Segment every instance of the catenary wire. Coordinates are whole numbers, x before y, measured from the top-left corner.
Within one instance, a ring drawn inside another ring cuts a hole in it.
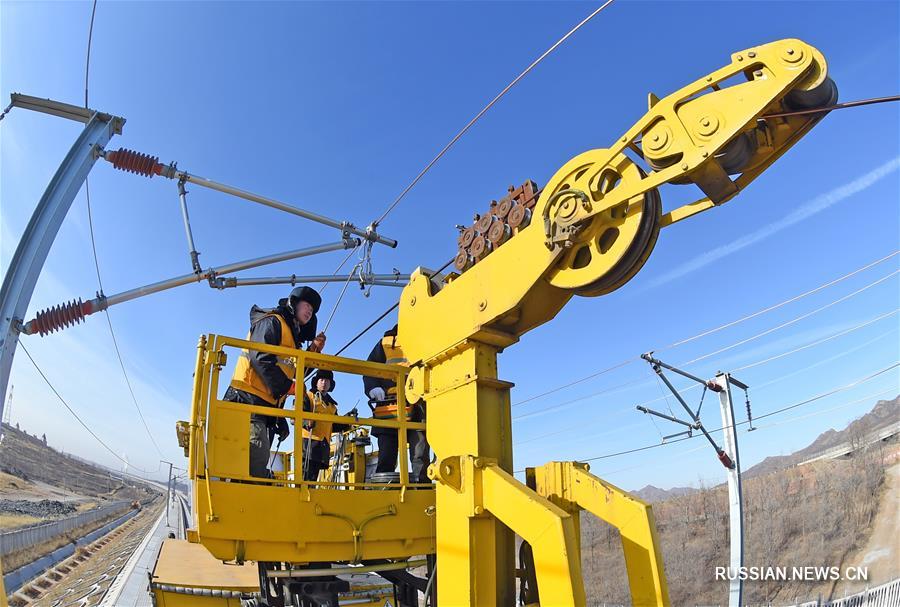
[[[682,363],[679,365],[686,366],[693,364],[734,348],[745,344],[784,328],[849,299],[879,284],[900,273],[900,269],[895,271],[848,294],[842,297],[776,326],[724,347]]]
[[[326,333],[344,296],[349,285],[353,278],[356,270],[360,267],[358,263],[349,274],[344,284],[325,324],[321,332]]]
[[[840,331],[780,354],[734,369],[732,372],[748,369],[815,346],[866,327],[897,313],[897,309],[844,330]],[[584,430],[584,422],[582,423],[532,437],[516,442],[514,446],[517,446],[576,430]],[[799,372],[794,371],[758,385],[753,386],[754,390],[758,391],[795,375]],[[869,340],[860,345],[821,362],[830,362],[882,338],[885,335],[879,335],[875,339]],[[639,406],[646,406],[660,401],[667,400],[666,394],[640,403]],[[693,383],[678,391],[682,393],[699,388],[699,384]],[[628,407],[609,411],[609,414],[633,411],[633,407]],[[649,383],[649,380],[635,381],[629,383]],[[619,429],[631,428],[639,424],[633,424]],[[545,412],[541,410],[534,415]],[[570,404],[568,401],[560,405]]]
[[[762,119],[767,119],[792,116],[821,113],[839,109],[844,109],[888,102],[893,102],[900,101],[900,95],[887,96],[839,103],[832,105],[818,108],[798,110],[769,114],[761,116]]]
[[[738,346],[742,345],[778,330],[782,329],[834,305],[842,302],[884,281],[900,272],[899,269],[851,293],[811,311],[803,314],[781,324],[749,337],[738,341],[712,352],[708,353],[689,361],[677,363],[678,366],[687,366]],[[635,385],[646,383],[648,380],[640,378],[635,378],[612,387],[595,392],[588,395],[568,400],[558,404],[543,408],[514,417],[518,420],[540,415],[608,392]],[[534,400],[534,398],[511,405],[514,407]],[[624,362],[618,366],[624,366]]]
[[[384,220],[422,178],[449,150],[466,132],[510,90],[535,67],[570,37],[613,2],[613,0],[608,0],[571,29],[518,75],[459,131],[418,174],[387,208],[378,219],[371,224],[376,227]]]
[[[353,255],[359,246],[355,246],[350,249],[348,253],[345,257],[337,267],[332,274],[332,276],[336,276],[340,271],[346,263]],[[324,291],[332,281],[329,280],[325,282],[319,290],[320,295]]]
[[[798,402],[754,417],[754,422],[822,399],[837,393],[844,391],[871,380],[887,372],[900,366],[900,362],[896,362],[886,367],[847,384]],[[587,462],[610,458],[668,445],[702,436],[698,434],[691,437],[686,437],[670,441],[666,443],[657,443],[622,451],[579,460]],[[748,424],[747,420],[735,423],[736,426]],[[724,428],[720,427],[709,431],[714,432],[720,431]]]
[[[761,419],[820,400],[834,394],[854,387],[872,379],[900,365],[899,361],[868,376],[832,390],[768,413],[754,417],[754,421]],[[577,460],[581,462],[589,462],[645,451],[678,443],[698,437],[703,435],[697,434],[663,442],[655,443],[613,453]],[[856,402],[882,394],[889,390],[883,390],[863,398]],[[745,425],[749,422],[745,421],[736,422],[735,426]],[[721,431],[724,427],[709,430],[710,433]],[[525,473],[524,469],[515,471],[516,474]],[[757,428],[764,428],[775,424],[759,426]],[[847,405],[854,403],[843,403]]]
[[[868,401],[873,398],[889,394],[898,394],[897,388],[893,387],[867,395],[864,397],[826,409],[809,413],[802,415],[758,426],[754,426],[756,430],[774,427],[820,415],[863,402]]]
[[[133,403],[145,430],[158,455],[162,456],[163,454],[148,425],[137,399],[131,382],[126,370],[108,309],[104,309],[105,314],[111,338],[116,356]],[[85,176],[85,191],[88,223],[92,254],[98,284],[99,294],[103,295],[103,286],[96,246],[96,242],[93,223],[89,179]],[[85,77],[84,86],[85,92],[84,105],[86,109],[89,104],[89,71],[93,29],[96,12],[97,0],[93,1],[88,36],[85,66]]]
[[[847,407],[890,393],[896,393],[896,389],[887,389],[870,394],[858,399],[825,409],[763,425],[755,426],[754,430],[766,429],[821,415],[827,413]],[[645,463],[632,466],[612,471],[603,471],[598,474],[605,478],[623,472],[645,467]],[[667,460],[682,457],[698,451],[707,449],[708,445],[704,444],[694,448],[674,454],[667,455]]]
[[[20,341],[19,345],[25,353],[28,358],[35,369],[50,389],[69,412],[90,435],[111,454],[119,461],[145,474],[149,474],[150,472],[133,465],[119,455],[89,427],[61,395],[54,386],[34,359],[24,344]]]
[[[687,338],[675,341],[660,348],[654,348],[653,352],[662,352],[686,344],[695,340],[718,332],[777,309],[816,293],[850,278],[866,270],[882,263],[898,255],[900,251],[895,251],[887,255],[835,279],[800,294],[737,319],[701,332]],[[513,406],[519,406],[581,383],[623,367],[631,363],[640,361],[640,357],[630,357],[603,369],[514,403]]]
[[[731,373],[746,370],[821,344],[856,331],[871,325],[897,313],[896,309],[846,329],[839,331],[779,354],[732,369]],[[817,365],[821,362],[828,362],[868,345],[890,333],[895,332],[897,328],[885,334],[880,334],[873,339],[869,340],[858,346],[823,361],[819,361],[813,365],[800,370],[802,371]],[[795,371],[755,386],[755,391],[799,373]],[[699,384],[693,383],[679,391],[684,392],[700,388]],[[643,406],[661,401],[660,397],[639,403]]]

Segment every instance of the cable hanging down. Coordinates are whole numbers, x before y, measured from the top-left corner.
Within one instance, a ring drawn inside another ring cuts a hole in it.
[[[147,423],[137,399],[129,377],[126,370],[108,310],[104,309],[110,335],[123,377],[140,420],[150,440],[158,455],[163,456],[162,452]],[[88,223],[92,254],[99,290],[98,295],[102,297],[103,287],[96,246],[92,214],[89,180],[85,175],[85,193]],[[93,28],[96,14],[97,0],[93,0],[89,26],[85,64],[84,95],[84,107],[89,108],[89,75]],[[79,300],[77,306],[59,306],[54,309],[56,315],[66,326],[79,322],[79,316],[83,315],[83,303]],[[45,322],[54,319],[50,318],[44,318]]]
[[[19,345],[23,350],[35,369],[53,393],[69,412],[88,433],[102,446],[119,461],[145,474],[149,474],[150,471],[142,469],[130,463],[119,455],[88,426],[60,394],[53,385],[36,362],[24,344],[20,342]]]

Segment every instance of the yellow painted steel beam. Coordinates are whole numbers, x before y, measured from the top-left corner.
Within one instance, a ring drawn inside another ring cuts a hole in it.
[[[634,605],[666,607],[670,605],[662,557],[657,538],[652,506],[617,487],[589,473],[589,464],[577,462],[551,462],[542,466],[528,469],[526,473],[534,482],[537,492],[565,511],[575,513],[582,509],[590,512],[619,530],[622,542],[632,601]],[[539,577],[538,583],[542,597],[544,592],[543,585]]]
[[[519,482],[510,474],[495,466],[486,466],[482,473],[482,496],[485,509],[518,534],[533,547],[535,565],[541,605],[560,607],[586,605],[582,575],[575,517]]]
[[[509,388],[513,385],[497,379],[496,359],[497,345],[470,340],[448,352],[422,375],[413,379],[429,387],[427,433],[429,443],[435,451],[445,457],[429,467],[429,476],[437,481],[435,489],[436,506],[437,578],[451,582],[438,582],[438,605],[512,605],[515,601],[514,537],[510,529],[491,516],[479,516],[475,510],[481,491],[481,484],[474,474],[472,453],[490,458],[502,469],[512,472],[511,421],[509,409]]]

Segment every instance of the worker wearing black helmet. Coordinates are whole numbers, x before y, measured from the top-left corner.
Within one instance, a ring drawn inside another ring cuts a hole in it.
[[[327,468],[330,458],[330,442],[332,433],[345,431],[349,426],[342,424],[320,420],[306,420],[303,425],[303,472],[304,480],[314,481],[318,479],[320,471]],[[330,393],[335,387],[334,375],[332,371],[318,369],[311,383],[311,387],[303,401],[303,410],[319,414],[337,415],[337,403]],[[354,411],[347,415],[355,415]]]
[[[316,334],[317,324],[316,314],[321,306],[321,297],[317,291],[307,286],[294,288],[287,298],[280,299],[276,308],[261,308],[255,305],[250,309],[250,330],[246,340],[293,349],[301,348],[304,342],[312,342],[308,350],[321,351],[325,341],[325,334]],[[224,396],[224,400],[260,406],[283,408],[287,397],[295,393],[294,380],[296,371],[293,359],[280,358],[275,354],[251,350],[243,350],[237,363],[231,383]],[[271,444],[270,429],[283,440],[290,434],[286,418],[267,416],[255,413],[251,415],[249,460],[251,476],[266,478],[270,476],[268,465]]]

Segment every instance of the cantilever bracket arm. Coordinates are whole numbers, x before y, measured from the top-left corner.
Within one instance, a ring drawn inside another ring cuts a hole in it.
[[[618,529],[621,535],[632,602],[636,605],[654,605],[665,607],[670,605],[660,546],[656,536],[655,521],[651,506],[621,489],[589,473],[589,464],[577,462],[551,462],[540,467],[525,469],[529,485],[533,484],[538,494],[545,497],[565,511],[574,513],[583,508]]]
[[[243,278],[219,276],[209,283],[212,288],[222,289],[246,286],[277,285],[287,285],[294,286],[298,284],[319,283],[339,283],[349,281],[356,281],[363,287],[368,285],[405,287],[408,282],[408,275],[395,270],[395,272],[388,274],[376,274],[361,272],[339,275],[299,275],[293,274],[289,276],[271,277],[251,277]]]
[[[104,310],[111,306],[163,291],[204,280],[215,281],[217,276],[224,273],[230,273],[318,254],[357,247],[360,243],[359,239],[346,238],[337,242],[324,244],[241,261],[210,268],[201,272],[183,275],[154,283],[109,296],[99,294],[96,298],[83,302],[79,300],[40,312],[22,328],[22,333],[28,334],[38,333],[44,335],[80,322],[88,315]]]

